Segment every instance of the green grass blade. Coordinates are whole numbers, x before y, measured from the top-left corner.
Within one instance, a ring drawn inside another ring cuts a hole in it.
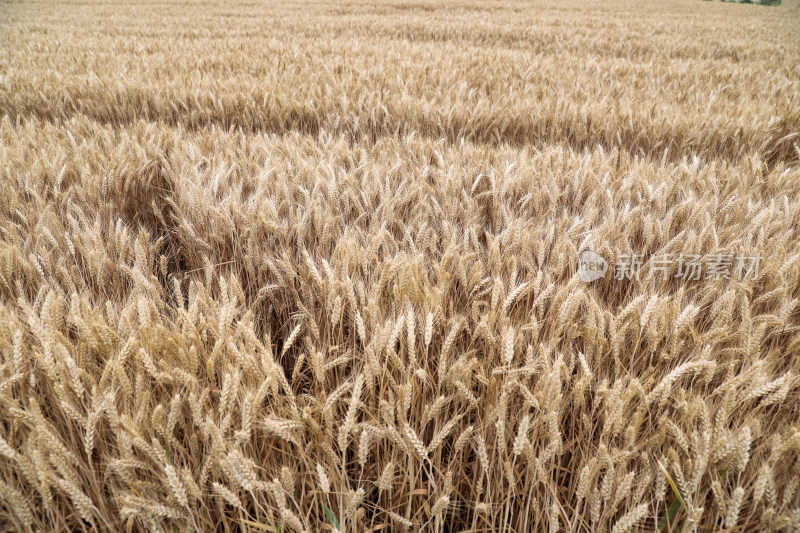
[[[336,516],[330,508],[323,504],[322,506],[325,515],[330,524],[338,531],[340,531],[340,524]]]
[[[675,516],[682,506],[681,500],[676,498],[672,503],[668,509],[664,517],[659,521],[658,526],[659,530],[663,529],[669,524],[673,522]]]

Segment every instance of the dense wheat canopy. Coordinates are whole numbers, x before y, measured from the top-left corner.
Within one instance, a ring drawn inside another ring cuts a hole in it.
[[[59,3],[0,2],[0,342],[0,531],[571,531],[800,531],[800,9],[791,3],[775,7],[680,0],[669,2],[495,1],[177,2],[130,3],[88,0]],[[722,255],[761,257],[759,276],[681,276],[676,264],[661,274],[617,279],[612,260],[632,254],[644,257]],[[587,283],[578,275],[578,256],[588,249],[612,262],[606,276]]]

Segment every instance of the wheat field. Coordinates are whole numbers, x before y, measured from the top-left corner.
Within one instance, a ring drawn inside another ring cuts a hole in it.
[[[800,531],[800,5],[763,6],[691,0],[624,2],[469,0],[272,2],[67,0],[63,3],[0,1],[0,363],[0,531],[451,532],[689,532]],[[685,275],[686,264],[671,262],[653,276],[653,257],[759,257],[758,275]],[[603,278],[582,280],[578,258],[588,250],[609,261]],[[642,272],[620,271],[617,259],[641,255]]]

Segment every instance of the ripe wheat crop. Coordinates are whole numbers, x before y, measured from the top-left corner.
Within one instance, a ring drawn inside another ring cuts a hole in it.
[[[771,7],[686,0],[635,2],[422,0],[417,2],[98,2],[0,3],[0,344],[0,531],[387,531],[476,532],[800,531],[800,31],[800,10],[795,4]],[[618,276],[613,266],[594,282],[581,279],[577,262],[585,250],[604,258],[736,255],[761,258],[758,276],[680,276],[674,264],[656,275]]]

